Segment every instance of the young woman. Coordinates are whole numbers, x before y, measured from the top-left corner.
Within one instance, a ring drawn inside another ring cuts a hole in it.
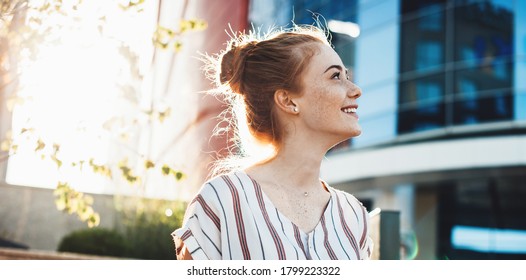
[[[371,240],[368,235],[368,213],[359,201],[351,195],[331,187],[320,178],[320,167],[325,154],[332,147],[342,141],[359,135],[361,131],[356,112],[361,90],[349,80],[347,72],[340,58],[330,45],[323,31],[315,27],[295,27],[290,30],[282,30],[257,40],[253,34],[240,35],[232,40],[226,50],[208,62],[216,76],[219,90],[234,96],[232,106],[243,106],[248,131],[262,145],[270,146],[273,152],[271,156],[254,164],[228,171],[206,182],[188,207],[182,227],[173,233],[178,259],[369,259],[372,249]],[[243,147],[238,147],[237,151],[245,151]]]

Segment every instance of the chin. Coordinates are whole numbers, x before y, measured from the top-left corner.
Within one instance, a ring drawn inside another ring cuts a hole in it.
[[[351,132],[345,135],[346,136],[342,139],[340,140],[343,141],[348,140],[352,138],[359,137],[357,136],[361,135],[361,131],[362,132],[361,129],[357,129],[359,130],[354,130]]]
[[[349,137],[350,138],[356,137],[360,135],[361,135],[362,132],[361,127],[357,127],[359,128],[354,129],[351,133]]]
[[[337,143],[339,143],[343,141],[348,140],[352,138],[358,137],[362,132],[361,127],[354,127],[350,129],[348,129],[344,132],[345,131],[340,131],[340,133],[338,133],[338,138]]]

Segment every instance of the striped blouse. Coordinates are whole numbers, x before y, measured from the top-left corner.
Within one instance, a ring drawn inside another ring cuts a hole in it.
[[[263,192],[259,184],[241,170],[217,177],[205,183],[197,195],[188,206],[182,227],[172,233],[174,240],[178,238],[183,241],[194,260],[206,259],[245,260],[250,259],[289,260],[368,259],[372,251],[372,242],[368,235],[368,212],[354,196],[326,185],[330,193],[330,200],[316,227],[309,233],[305,233],[275,208],[270,200]]]

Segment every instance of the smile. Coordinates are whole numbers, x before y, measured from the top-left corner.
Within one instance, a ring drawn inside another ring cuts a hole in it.
[[[341,111],[348,114],[355,113],[356,113],[357,109],[358,108],[342,108]]]

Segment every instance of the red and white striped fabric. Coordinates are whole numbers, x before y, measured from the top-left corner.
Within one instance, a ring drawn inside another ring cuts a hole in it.
[[[354,196],[326,185],[331,195],[328,205],[314,230],[307,234],[302,231],[275,208],[267,196],[263,193],[259,184],[241,170],[217,177],[204,184],[197,196],[192,200],[186,212],[182,228],[176,230],[172,233],[173,239],[179,238],[183,241],[194,260],[216,260],[220,259],[231,260],[265,259],[272,260],[303,260],[307,259],[324,260],[347,259],[369,259],[372,251],[372,242],[368,235],[368,212]]]

